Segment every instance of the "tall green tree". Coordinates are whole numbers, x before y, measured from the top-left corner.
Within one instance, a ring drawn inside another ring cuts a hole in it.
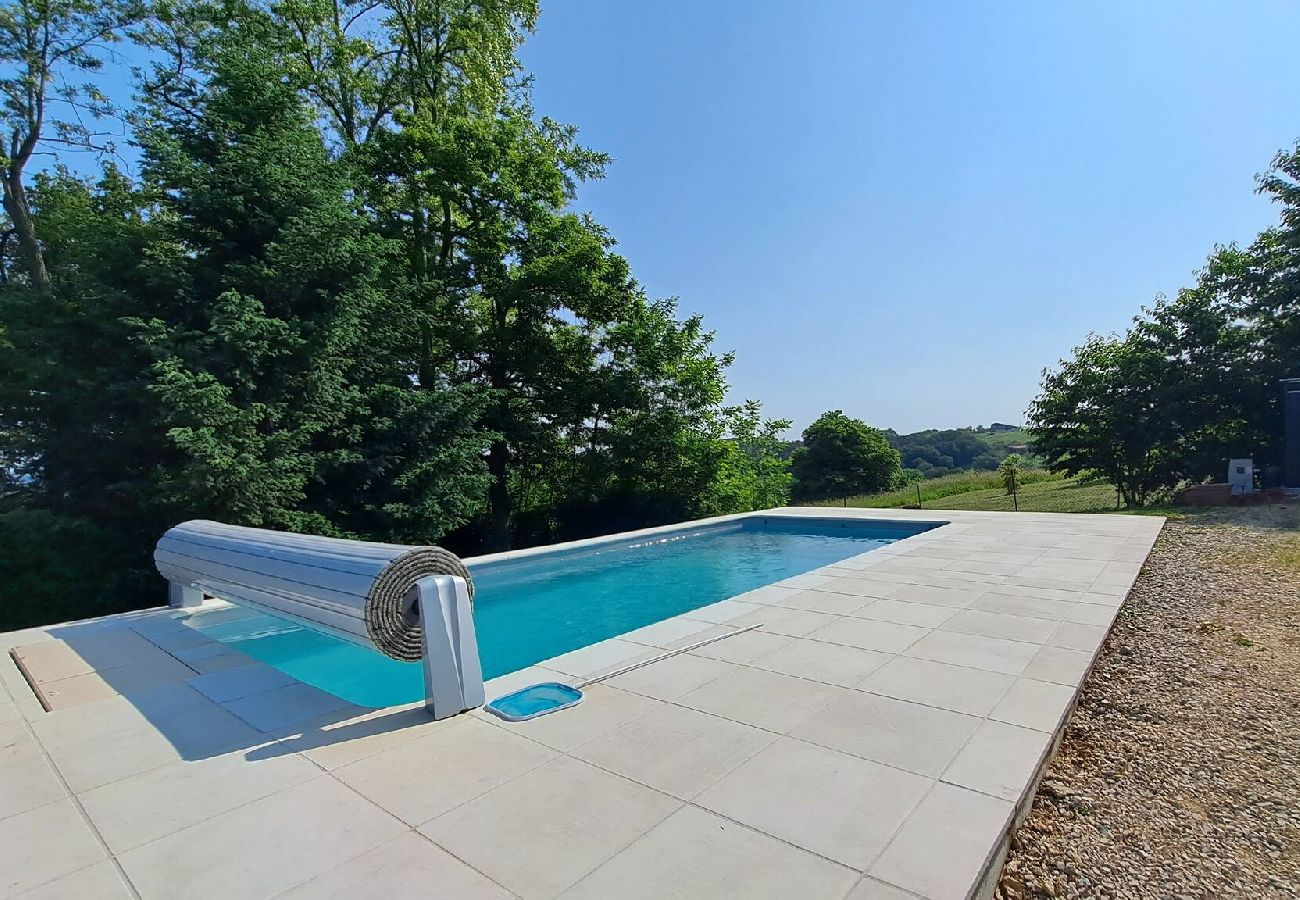
[[[366,534],[430,541],[477,513],[481,485],[480,440],[472,427],[482,404],[471,390],[449,387],[407,398],[416,369],[393,326],[405,312],[381,287],[385,264],[397,249],[370,229],[368,219],[351,199],[347,168],[331,158],[296,85],[280,76],[257,47],[237,45],[218,51],[203,93],[184,111],[161,103],[141,139],[146,152],[145,178],[157,186],[184,264],[174,300],[162,316],[138,320],[143,336],[157,355],[151,392],[161,402],[170,438],[187,460],[167,484],[177,498],[225,520],[297,530]]]
[[[1045,372],[1042,389],[1028,411],[1035,448],[1053,468],[1071,475],[1100,476],[1113,482],[1127,506],[1143,505],[1153,494],[1173,487],[1179,480],[1179,460],[1175,451],[1177,426],[1161,385],[1168,363],[1162,354],[1132,334],[1118,339],[1093,335],[1054,371]]]
[[[26,277],[41,291],[49,290],[50,276],[28,193],[28,169],[38,152],[51,149],[112,151],[110,136],[96,128],[115,110],[107,95],[96,85],[93,77],[103,66],[105,52],[128,28],[144,19],[149,7],[141,0],[7,0],[0,4],[0,203],[9,222],[3,239],[13,234]]]
[[[901,455],[890,444],[884,432],[846,415],[840,409],[825,413],[804,430],[802,437],[803,442],[792,457],[795,497],[804,500],[839,498],[885,490],[901,475]]]

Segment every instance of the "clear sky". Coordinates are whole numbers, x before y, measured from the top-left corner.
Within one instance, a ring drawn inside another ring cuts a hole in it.
[[[654,296],[677,295],[683,311],[703,313],[721,348],[739,355],[730,377],[734,399],[759,398],[772,416],[794,419],[796,431],[830,407],[900,431],[1021,420],[1043,369],[1065,354],[1089,332],[1121,330],[1142,304],[1187,284],[1215,243],[1247,242],[1276,215],[1254,191],[1254,175],[1300,136],[1299,5],[1289,2],[884,2],[880,0],[617,0],[543,0],[542,17],[522,56],[534,74],[537,111],[580,126],[585,142],[615,157],[605,181],[584,187],[578,202],[612,230],[637,276]]]

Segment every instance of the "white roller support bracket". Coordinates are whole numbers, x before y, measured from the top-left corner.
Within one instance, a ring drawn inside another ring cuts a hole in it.
[[[153,555],[159,572],[169,581],[171,606],[181,608],[200,606],[205,595],[259,609],[403,661],[422,661],[427,706],[434,718],[445,718],[484,704],[484,690],[473,616],[473,580],[460,559],[440,548],[354,541],[295,534],[195,520],[173,527],[160,540]]]

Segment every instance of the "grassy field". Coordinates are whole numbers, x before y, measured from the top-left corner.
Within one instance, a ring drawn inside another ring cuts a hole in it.
[[[917,508],[918,486],[920,491],[920,508],[973,510],[1012,511],[1015,507],[1012,497],[1007,494],[996,472],[972,472],[951,475],[929,480],[895,491],[849,498],[845,501],[829,501],[815,505],[878,508]],[[1107,512],[1116,510],[1115,488],[1107,482],[1067,478],[1041,470],[1027,470],[1022,475],[1017,495],[1020,510],[1040,512]]]

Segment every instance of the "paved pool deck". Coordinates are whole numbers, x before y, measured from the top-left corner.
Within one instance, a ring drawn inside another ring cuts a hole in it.
[[[991,894],[1010,829],[1026,808],[1084,679],[1164,520],[1154,517],[795,508],[783,515],[949,522],[920,535],[559,657],[488,684],[488,697],[539,679],[578,680],[754,623],[758,628],[591,686],[579,707],[526,723],[507,724],[479,710],[436,723],[418,706],[373,710],[355,707],[212,641],[166,608],[0,635],[0,896],[88,898],[424,897],[467,898],[959,898]],[[218,607],[204,616],[241,616],[242,610]]]

